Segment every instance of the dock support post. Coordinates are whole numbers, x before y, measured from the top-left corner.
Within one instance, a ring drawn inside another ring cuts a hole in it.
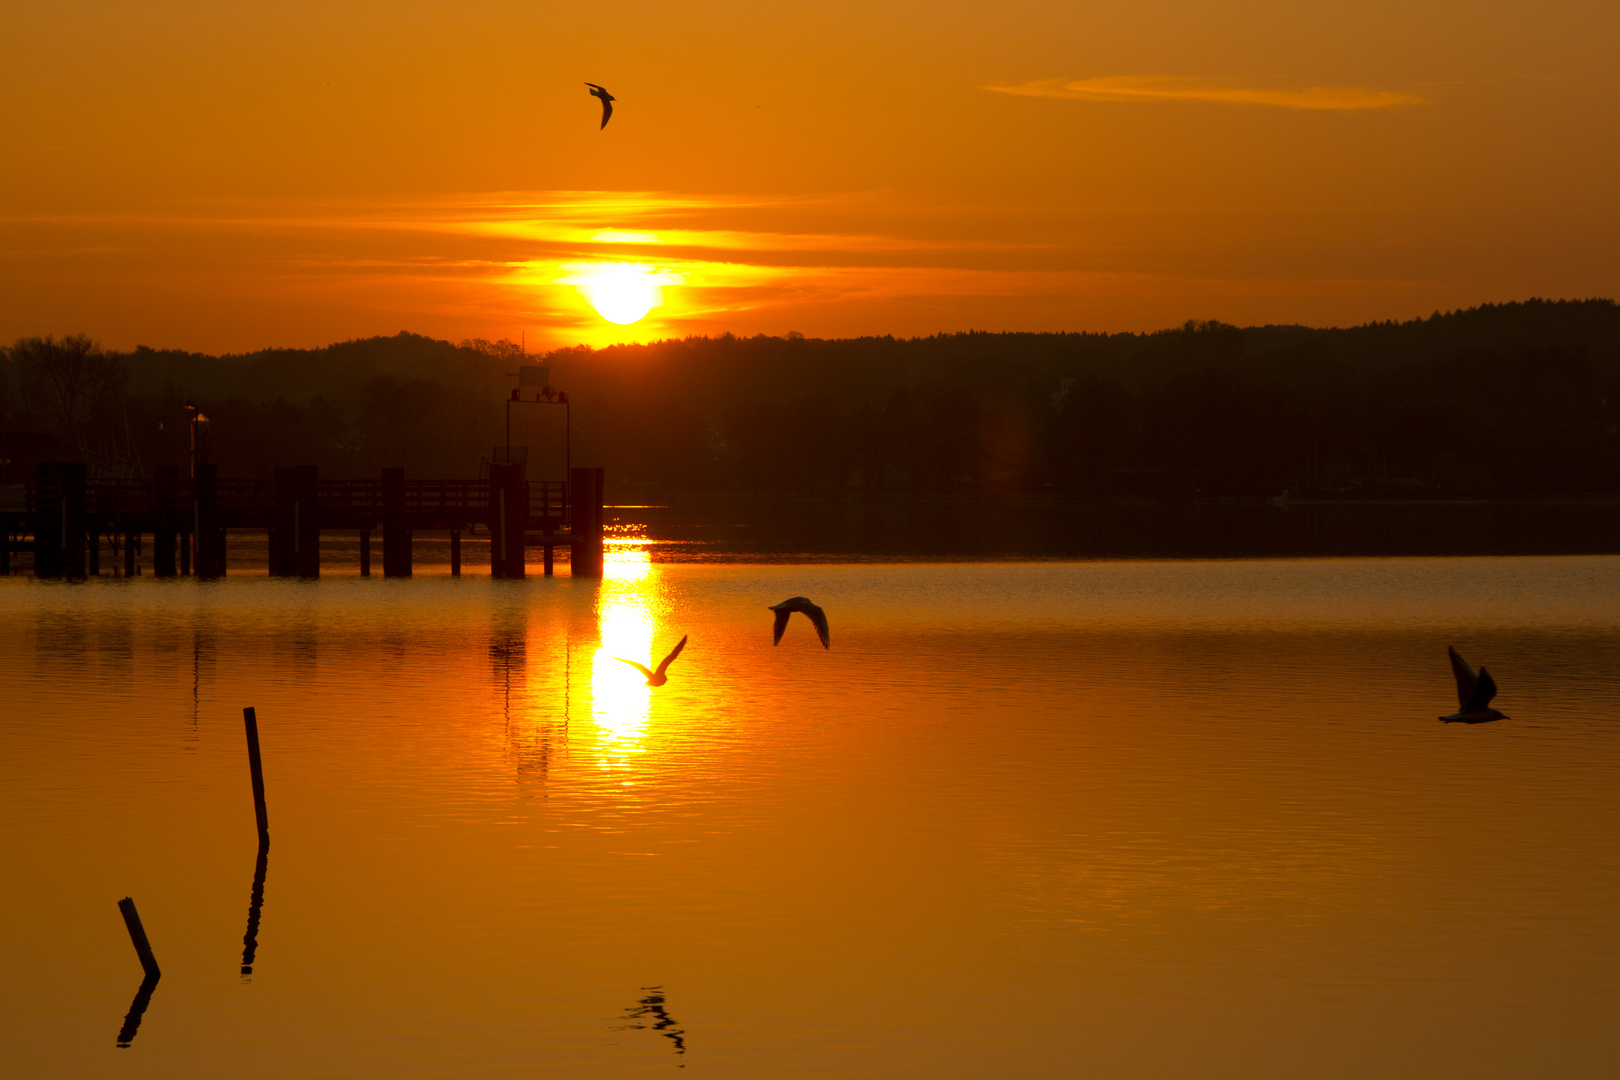
[[[0,576],[9,576],[11,572],[11,560],[12,528],[9,519],[0,533]]]
[[[554,575],[554,535],[552,529],[545,529],[543,535],[543,576],[550,577]]]
[[[574,467],[569,470],[570,502],[571,576],[580,577],[601,578],[603,574],[603,517],[602,513],[604,478],[604,469],[600,467]]]
[[[183,577],[191,575],[192,571],[193,536],[189,530],[182,530],[179,534],[179,574]]]
[[[360,576],[365,577],[371,576],[371,528],[359,529],[359,538]]]
[[[226,575],[226,532],[220,525],[217,503],[217,465],[205,463],[198,467],[194,492],[192,532],[195,546],[195,573],[200,578],[218,578]]]
[[[412,577],[412,538],[406,515],[405,482],[405,469],[400,467],[382,469],[383,551],[384,577]]]
[[[318,471],[316,465],[303,465],[293,468],[292,539],[292,571],[302,578],[318,578],[320,574],[318,495]]]
[[[64,475],[64,518],[66,575],[74,579],[83,579],[86,575],[86,533],[87,467],[81,463],[70,463],[69,471]]]
[[[99,531],[93,527],[87,530],[87,542],[88,572],[89,576],[100,576],[100,547],[101,537]]]
[[[124,534],[123,544],[124,548],[124,577],[131,577],[136,576],[136,538],[138,534],[133,530],[127,530]]]
[[[154,574],[159,577],[176,577],[176,534],[172,530],[164,529],[154,533]]]
[[[272,577],[290,576],[294,573],[293,558],[294,532],[295,470],[288,467],[274,468],[273,501],[267,551],[267,572]]]
[[[457,577],[461,576],[461,529],[451,529],[450,547],[451,575]]]
[[[174,466],[159,466],[156,470],[153,544],[154,548],[153,564],[155,577],[172,577],[176,575],[176,541],[175,518],[178,481],[178,468]]]
[[[525,547],[529,497],[529,485],[526,479],[526,466],[521,463],[491,463],[489,470],[489,493],[491,516],[491,575],[496,578],[519,579],[526,577]]]
[[[243,711],[257,826],[260,846],[267,849],[269,840],[262,765],[255,708],[246,706]]]
[[[85,574],[85,527],[86,465],[80,462],[39,462],[38,473],[40,481],[37,513],[33,515],[35,576],[43,578],[83,578]]]

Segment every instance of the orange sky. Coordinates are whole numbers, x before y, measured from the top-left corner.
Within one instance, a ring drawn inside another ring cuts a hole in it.
[[[1620,294],[1620,84],[1613,64],[1620,14],[1614,3],[857,3],[147,4],[11,3],[0,8],[0,337],[84,331],[117,348],[145,344],[215,351],[324,342],[406,329],[441,337],[527,337],[531,347],[697,333],[920,334],[964,329],[1141,330],[1198,318],[1339,325],[1499,300]],[[662,306],[628,327],[605,322],[578,289],[601,263],[637,264],[661,287]],[[605,84],[619,100],[605,131],[584,80]]]

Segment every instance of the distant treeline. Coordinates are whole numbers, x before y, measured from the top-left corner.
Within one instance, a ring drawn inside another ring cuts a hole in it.
[[[273,350],[218,357],[141,347],[130,353],[103,352],[84,337],[23,339],[7,349],[0,370],[0,431],[45,433],[86,453],[100,470],[140,473],[185,460],[187,401],[210,418],[208,453],[225,475],[263,476],[276,466],[314,462],[325,476],[374,476],[384,466],[403,466],[414,476],[470,476],[503,440],[504,412],[518,362],[549,364],[552,382],[572,399],[573,462],[606,465],[614,498],[696,488],[797,493],[1051,491],[1100,498],[1220,496],[1515,496],[1620,493],[1620,311],[1612,300],[1528,301],[1340,330],[1195,322],[1152,334],[961,333],[914,339],[696,338],[522,357],[510,342],[445,342],[407,333],[307,350]],[[537,443],[530,475],[560,473],[561,410],[514,406],[514,443]]]

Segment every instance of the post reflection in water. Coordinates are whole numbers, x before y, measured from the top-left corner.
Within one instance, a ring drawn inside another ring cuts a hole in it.
[[[493,689],[500,696],[506,749],[519,781],[534,781],[543,785],[548,775],[557,734],[555,699],[552,694],[530,685],[530,664],[532,651],[538,683],[549,686],[553,653],[547,642],[546,627],[540,627],[538,640],[531,648],[531,604],[538,596],[518,583],[494,607],[488,648]],[[562,651],[562,736],[566,742],[568,699],[570,677],[568,650],[565,642]],[[538,594],[550,601],[550,594]]]
[[[135,1037],[154,990],[161,976],[152,975],[146,977],[140,985],[117,1037],[117,1047],[128,1048]]]
[[[635,1005],[626,1010],[626,1022],[614,1030],[652,1030],[671,1040],[674,1045],[673,1054],[685,1055],[684,1030],[676,1026],[678,1022],[671,1017],[665,1006],[666,998],[661,986],[642,987],[644,995]]]
[[[240,972],[244,976],[251,976],[256,954],[258,932],[261,918],[267,872],[268,843],[261,842],[258,849],[255,871],[251,892]]]
[[[602,734],[603,755],[599,767],[605,771],[630,772],[630,756],[645,752],[645,738],[651,715],[652,690],[634,669],[616,659],[620,657],[652,663],[651,650],[657,626],[653,606],[653,567],[642,537],[609,537],[604,555],[604,572],[597,605],[599,640],[591,661],[591,715]],[[622,784],[634,783],[627,777]]]

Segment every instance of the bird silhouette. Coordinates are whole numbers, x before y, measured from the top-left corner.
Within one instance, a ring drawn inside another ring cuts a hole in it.
[[[1507,718],[1504,713],[1487,706],[1497,693],[1497,688],[1491,674],[1482,665],[1477,674],[1457,652],[1453,647],[1447,647],[1450,661],[1457,686],[1459,710],[1455,713],[1438,718],[1445,723],[1461,722],[1471,724],[1485,723]]]
[[[585,85],[591,87],[590,95],[601,99],[603,112],[600,128],[604,128],[611,116],[613,109],[611,104],[615,99],[604,87],[586,82]]]
[[[824,610],[805,597],[796,595],[778,604],[767,607],[775,613],[773,644],[779,644],[792,613],[799,612],[807,616],[814,625],[824,647],[830,648],[830,638],[828,622]]]
[[[684,648],[688,639],[686,635],[679,642],[674,648],[663,660],[654,672],[638,662],[620,657],[615,658],[636,668],[646,677],[646,684],[653,687],[662,686],[668,681],[666,674],[667,669]]]

